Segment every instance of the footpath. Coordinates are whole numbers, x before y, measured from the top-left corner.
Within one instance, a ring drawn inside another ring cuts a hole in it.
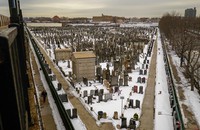
[[[147,86],[145,91],[145,95],[142,106],[142,113],[140,119],[139,118],[140,123],[139,128],[138,126],[137,130],[153,130],[154,128],[154,101],[155,85],[156,71],[156,67],[157,51],[157,42],[154,43],[153,54],[151,60],[149,73],[148,77]]]

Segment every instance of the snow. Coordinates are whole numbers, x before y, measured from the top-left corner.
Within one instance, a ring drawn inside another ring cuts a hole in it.
[[[163,58],[163,51],[160,36],[160,34],[158,30],[157,45],[157,59],[156,66],[156,78],[155,95],[155,130],[173,130],[173,119],[172,112],[170,104],[169,97],[170,96],[168,91],[167,76],[165,70],[165,64]]]
[[[170,54],[172,58],[172,60],[176,67],[178,72],[178,76],[181,78],[181,82],[180,84],[176,83],[176,86],[181,86],[182,90],[183,89],[185,97],[185,100],[181,101],[179,101],[180,104],[184,104],[188,106],[189,107],[188,110],[192,112],[193,112],[195,118],[198,124],[199,127],[200,125],[200,115],[199,111],[200,105],[200,98],[196,88],[195,89],[194,91],[191,91],[191,87],[188,79],[185,78],[183,74],[184,71],[183,68],[181,68],[179,67],[180,63],[180,58],[176,55],[174,51],[172,51],[172,49]],[[185,125],[188,121],[185,117],[184,120]],[[181,108],[181,105],[180,106]]]
[[[109,92],[103,84],[98,83],[98,81],[94,82],[95,81],[88,81],[93,84],[90,86],[85,86],[82,82],[75,84],[76,88],[80,89],[80,94],[78,94],[73,88],[72,93],[81,101],[84,106],[95,119],[98,125],[104,122],[112,122],[115,129],[117,129],[116,125],[121,125],[121,119],[115,120],[112,118],[115,110],[118,112],[118,117],[120,117],[122,112],[127,119],[127,124],[129,124],[130,118],[133,118],[134,112],[138,114],[140,119],[141,112],[141,108],[132,108],[122,109],[122,106],[127,105],[127,99],[133,99],[135,105],[135,100],[140,100],[140,106],[142,107],[143,100],[145,95],[146,83],[137,83],[137,79],[139,76],[147,78],[149,73],[147,70],[147,75],[139,75],[139,69],[142,68],[142,64],[144,59],[144,54],[140,54],[140,62],[135,66],[136,70],[132,70],[132,73],[129,73],[129,77],[132,77],[132,81],[129,81],[128,84],[130,86],[120,86],[119,90],[122,90],[121,94],[115,93],[111,94],[113,99],[106,102],[103,101],[97,104],[98,96],[93,96],[97,99],[93,99],[93,104],[89,104],[85,103],[88,97],[80,97],[84,90],[87,90],[89,95],[90,90],[100,89],[104,89],[104,94]],[[160,49],[157,53],[156,84],[155,89],[155,130],[174,130],[172,111],[170,106],[168,88],[164,62],[163,59],[163,51],[161,45],[160,35],[158,30],[157,44]],[[200,108],[199,100],[198,96],[194,94],[197,91],[193,92],[189,91],[189,88],[184,88],[185,94],[189,99],[184,102],[189,104],[195,112],[195,116],[200,123],[200,116],[198,113],[198,108]],[[66,74],[67,76],[69,71],[72,71],[72,68],[67,67],[68,62],[64,61],[59,61],[58,64]],[[86,129],[84,125],[79,118],[72,121],[73,125],[79,130]],[[143,86],[144,94],[133,93],[131,88],[134,86]],[[98,120],[97,115],[98,111],[102,111],[107,113],[107,118]],[[70,102],[68,103],[63,103],[66,109],[73,108]],[[52,49],[48,49],[51,51],[51,59],[54,59],[54,55]],[[152,26],[154,25],[137,24],[137,26]],[[102,69],[105,68],[107,63],[101,63]],[[144,53],[146,53],[148,45],[145,44]],[[56,89],[57,85],[57,81],[52,82]],[[125,27],[136,26],[134,25],[129,25],[121,25]],[[58,94],[64,93],[64,90],[59,90]],[[112,64],[110,64],[110,70],[114,69],[113,68]],[[121,96],[124,96],[124,100],[120,99]],[[151,57],[148,57],[148,60],[151,60]],[[93,108],[93,111],[90,111],[91,107]],[[136,124],[139,125],[139,121],[137,121]],[[48,51],[45,52],[49,55]],[[183,79],[182,81],[187,81]],[[130,91],[132,93],[130,96]],[[156,36],[153,37],[156,38]],[[70,63],[71,65],[71,60]]]

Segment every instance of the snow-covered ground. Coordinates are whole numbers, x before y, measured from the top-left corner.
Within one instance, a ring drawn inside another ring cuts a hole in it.
[[[200,125],[200,111],[199,113],[200,107],[200,97],[198,93],[196,87],[193,92],[192,90],[191,92],[191,88],[188,78],[187,80],[183,74],[184,70],[184,69],[179,67],[180,63],[180,58],[176,55],[174,51],[170,50],[170,51],[169,55],[170,54],[172,58],[172,60],[177,69],[178,75],[181,79],[181,83],[179,84],[175,83],[177,87],[178,86],[182,86],[180,87],[182,88],[184,92],[185,100],[180,101],[179,100],[180,104],[184,104],[188,106],[188,110],[192,112],[193,112],[194,115],[198,124],[199,127]],[[185,125],[188,121],[185,117],[184,120]],[[178,89],[177,92],[178,94]]]
[[[141,108],[128,108],[124,109],[124,105],[128,105],[128,101],[131,99],[135,100],[134,101],[134,107],[135,105],[135,101],[138,100],[140,101],[140,107],[142,107],[142,104],[145,93],[146,83],[137,83],[137,79],[139,76],[142,77],[148,78],[148,72],[147,70],[147,75],[139,75],[139,69],[135,69],[137,70],[132,70],[132,73],[129,73],[129,77],[132,77],[132,81],[128,81],[128,86],[120,86],[119,89],[121,93],[113,93],[112,95],[112,99],[114,100],[109,100],[106,102],[102,101],[97,103],[98,97],[94,95],[93,103],[91,104],[86,104],[87,98],[79,95],[83,95],[83,91],[87,90],[88,96],[90,92],[90,90],[100,89],[104,89],[104,94],[109,93],[105,86],[102,84],[98,83],[98,81],[94,82],[95,81],[88,81],[92,83],[91,86],[85,86],[82,81],[74,86],[80,90],[79,94],[74,89],[72,93],[81,100],[81,101],[86,108],[92,115],[97,121],[97,125],[103,122],[112,122],[115,128],[117,129],[116,125],[121,125],[121,121],[120,118],[117,120],[113,120],[114,111],[118,111],[118,118],[119,116],[120,117],[122,112],[127,119],[127,125],[129,125],[129,120],[134,117],[133,116],[136,112],[140,118],[141,112]],[[173,130],[173,119],[171,115],[171,109],[169,101],[168,87],[167,82],[164,63],[163,58],[163,51],[161,45],[160,35],[158,32],[157,44],[158,42],[158,48],[161,48],[160,49],[157,54],[157,67],[156,72],[157,70],[156,79],[155,104],[155,130],[159,130],[164,129],[169,130]],[[64,71],[68,76],[68,72],[71,71],[71,68],[68,68],[67,65],[68,62],[59,61],[58,64]],[[135,93],[133,93],[132,88],[134,86],[142,86],[143,88],[143,94]],[[106,112],[107,116],[107,118],[98,120],[97,117],[97,113],[100,111]],[[140,60],[135,67],[136,68],[142,68],[142,65],[144,58],[141,53],[140,58]],[[77,124],[81,124],[83,126],[77,126],[78,130],[80,130],[85,129],[83,124],[81,123],[76,122]],[[70,103],[64,106],[67,108],[68,107],[74,108],[73,107]],[[146,54],[148,45],[146,45],[144,49],[144,54],[145,52]],[[101,63],[103,69],[106,65],[106,63]],[[110,70],[111,71],[113,66],[111,64]],[[93,108],[93,111],[90,111],[91,107]],[[136,124],[139,125],[139,121],[137,121]],[[123,95],[124,99],[120,99]],[[151,57],[149,57],[148,60],[151,60]],[[49,55],[48,50],[46,53]],[[55,59],[52,56],[51,59]],[[58,84],[54,83],[56,87],[56,85]],[[62,89],[60,92],[62,93]]]

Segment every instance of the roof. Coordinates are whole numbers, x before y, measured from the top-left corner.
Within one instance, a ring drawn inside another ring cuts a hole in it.
[[[71,50],[70,48],[65,48],[63,49],[55,49],[56,52],[68,51],[72,51]]]
[[[79,59],[88,58],[95,58],[96,57],[94,53],[91,51],[84,51],[80,52],[73,52],[73,55],[75,59]]]

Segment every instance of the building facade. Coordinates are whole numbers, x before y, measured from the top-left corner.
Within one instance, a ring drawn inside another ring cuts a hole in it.
[[[186,17],[193,18],[191,17],[195,18],[196,16],[196,11],[197,13],[196,8],[196,7],[192,8],[189,8],[185,10],[185,17]]]
[[[56,61],[63,60],[69,60],[71,57],[71,52],[72,52],[70,48],[65,48],[67,49],[55,49],[55,57]]]
[[[94,79],[95,77],[95,58],[96,58],[95,54],[91,51],[85,51],[81,52],[73,52],[72,58],[72,62],[73,74],[74,74],[76,78],[75,78],[78,82],[82,81],[83,76],[84,77],[89,79],[90,80]]]

